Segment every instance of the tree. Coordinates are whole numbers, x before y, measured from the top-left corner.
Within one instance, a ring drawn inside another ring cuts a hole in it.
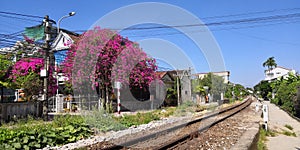
[[[207,86],[209,90],[209,93],[213,94],[215,99],[220,99],[220,95],[225,91],[226,85],[224,82],[224,79],[222,77],[215,75],[212,73],[208,73],[206,76],[201,79],[194,79],[196,80],[192,81],[193,87],[193,92],[200,93],[200,95],[204,96],[204,95],[208,94],[204,88],[204,86]]]
[[[277,67],[277,64],[274,58],[275,57],[270,57],[263,63],[263,67],[267,67],[268,69],[267,70],[269,71],[273,69],[275,67]]]
[[[72,46],[70,51],[67,53],[67,57],[63,65],[64,66],[63,71],[69,78],[69,83],[72,83],[73,89],[80,93],[84,94],[96,89],[101,97],[104,103],[107,103],[109,99],[109,95],[113,92],[112,88],[112,84],[115,81],[121,82],[125,85],[130,85],[131,88],[147,89],[149,85],[155,78],[155,71],[157,68],[155,59],[149,58],[141,49],[138,44],[131,41],[110,30],[97,27],[92,30],[87,31],[76,44]]]
[[[256,93],[258,92],[259,94],[263,99],[267,99],[267,96],[269,92],[272,92],[271,83],[270,83],[267,81],[261,81],[261,82],[254,86],[254,89]]]
[[[12,68],[9,78],[11,81],[11,83],[10,87],[16,89],[23,89],[25,93],[26,97],[26,100],[31,100],[31,99],[33,95],[38,95],[41,91],[42,93],[43,86],[43,82],[40,76],[40,70],[43,68],[44,64],[44,60],[41,58],[23,58],[18,61],[15,64]],[[55,82],[56,84],[56,80],[52,75],[53,67],[50,67],[49,74],[49,85],[48,87],[49,95],[54,94],[57,88]]]
[[[0,84],[3,88],[3,86],[6,87],[8,86],[9,82],[7,82],[7,80],[9,76],[9,72],[13,64],[12,57],[11,53],[6,55],[0,54]]]
[[[12,65],[13,65],[12,56],[9,54],[6,55],[0,54],[0,79],[1,97],[1,101],[3,101],[4,90],[3,92],[4,87],[8,87],[9,85],[9,81],[8,79],[10,70]]]

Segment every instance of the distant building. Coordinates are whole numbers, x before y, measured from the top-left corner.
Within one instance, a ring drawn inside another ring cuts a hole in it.
[[[162,82],[163,80],[163,82],[167,88],[174,88],[176,77],[174,76],[176,73],[176,71],[159,71],[155,73],[157,74],[156,75]]]
[[[283,67],[277,66],[277,67],[270,70],[266,70],[265,73],[265,79],[266,81],[270,81],[278,79],[282,78],[280,77],[286,78],[290,75],[288,74],[294,74],[295,76],[296,72],[296,71],[292,69],[288,69]]]
[[[228,71],[222,71],[220,72],[210,72],[214,75],[220,76],[224,79],[224,83],[229,83],[230,72]],[[204,78],[208,73],[198,73],[193,75],[200,79]]]
[[[180,70],[164,71],[156,72],[156,74],[159,78],[160,80],[164,82],[164,83],[167,88],[171,88],[175,90],[177,91],[177,88],[175,89],[175,84],[178,79],[179,83],[179,95],[180,103],[192,100],[191,93],[191,70],[189,69],[185,70]]]

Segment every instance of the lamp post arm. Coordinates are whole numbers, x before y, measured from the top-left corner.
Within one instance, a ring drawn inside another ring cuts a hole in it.
[[[70,15],[66,15],[62,17],[58,20],[57,25],[57,34],[59,34],[60,30],[60,22],[65,18],[70,17]]]

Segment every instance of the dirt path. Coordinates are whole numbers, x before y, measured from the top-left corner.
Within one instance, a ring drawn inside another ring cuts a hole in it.
[[[287,136],[283,134],[277,134],[277,136],[273,137],[267,137],[268,141],[266,143],[268,149],[271,150],[300,150],[300,122],[299,122],[291,117],[285,112],[275,105],[265,100],[264,104],[267,104],[269,108],[269,127],[271,130],[275,130],[278,132],[283,132],[283,130],[296,133],[297,137],[291,136]],[[293,130],[289,130],[285,125],[289,125],[293,127]]]

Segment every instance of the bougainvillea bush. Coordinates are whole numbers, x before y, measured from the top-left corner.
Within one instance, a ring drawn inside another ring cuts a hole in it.
[[[72,84],[74,92],[83,94],[92,93],[91,91],[97,91],[98,94],[107,101],[109,96],[112,92],[112,86],[115,80],[123,83],[123,85],[128,85],[141,88],[146,88],[155,77],[155,71],[157,68],[155,60],[153,58],[149,58],[141,49],[138,44],[131,41],[123,37],[117,33],[107,29],[102,29],[97,27],[92,30],[87,31],[75,45],[73,45],[67,54],[67,57],[63,64],[63,72],[68,76],[69,80]]]
[[[43,80],[40,76],[40,70],[43,69],[44,65],[44,60],[41,58],[23,58],[18,61],[14,65],[10,74],[10,78],[12,82],[12,87],[16,89],[23,89],[25,93],[25,99],[29,100],[31,99],[33,95],[38,95],[41,91],[42,93],[43,85]],[[57,88],[56,84],[56,79],[52,76],[53,68],[54,67],[50,67],[49,70],[49,79],[48,94],[50,95],[54,94]]]

